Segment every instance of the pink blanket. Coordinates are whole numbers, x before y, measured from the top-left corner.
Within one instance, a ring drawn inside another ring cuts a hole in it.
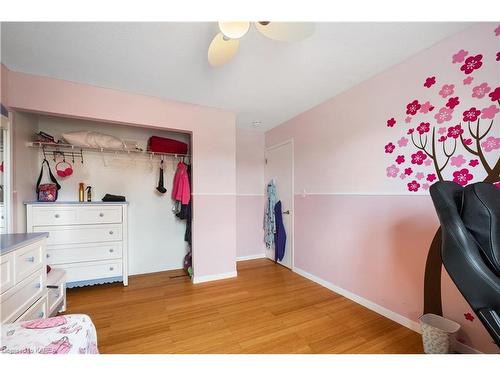
[[[0,353],[7,354],[98,354],[97,343],[97,337],[95,327],[88,315],[76,314],[74,315],[66,315],[9,324],[3,324],[1,328],[1,344]]]

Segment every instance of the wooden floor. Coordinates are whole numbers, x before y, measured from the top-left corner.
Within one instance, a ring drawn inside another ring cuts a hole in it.
[[[172,271],[131,277],[127,288],[118,283],[68,290],[68,313],[85,313],[91,317],[97,328],[99,351],[103,353],[422,353],[420,335],[282,267],[264,259],[238,262],[238,278],[193,285],[187,277],[173,277],[182,271]]]

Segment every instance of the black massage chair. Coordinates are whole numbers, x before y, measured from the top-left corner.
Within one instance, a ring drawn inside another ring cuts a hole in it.
[[[441,255],[444,266],[461,293],[472,308],[496,343],[500,348],[500,189],[489,183],[475,183],[464,188],[453,182],[446,181],[433,184],[429,190],[440,221],[442,234],[442,242]]]

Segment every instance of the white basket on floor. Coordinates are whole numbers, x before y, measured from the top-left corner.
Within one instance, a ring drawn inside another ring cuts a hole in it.
[[[452,339],[454,334],[460,329],[460,325],[453,321],[434,314],[425,314],[419,318],[421,324],[424,352],[428,354],[447,354],[452,352]]]

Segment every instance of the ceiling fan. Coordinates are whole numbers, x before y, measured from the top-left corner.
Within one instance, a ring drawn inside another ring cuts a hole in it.
[[[251,22],[218,22],[220,32],[214,37],[209,46],[208,51],[208,62],[213,67],[218,67],[224,65],[235,56],[239,48],[240,40],[249,30]],[[314,31],[314,23],[290,22],[278,22],[260,21],[253,23],[257,30],[267,37],[274,40],[285,42],[292,42],[301,40],[310,36]]]

